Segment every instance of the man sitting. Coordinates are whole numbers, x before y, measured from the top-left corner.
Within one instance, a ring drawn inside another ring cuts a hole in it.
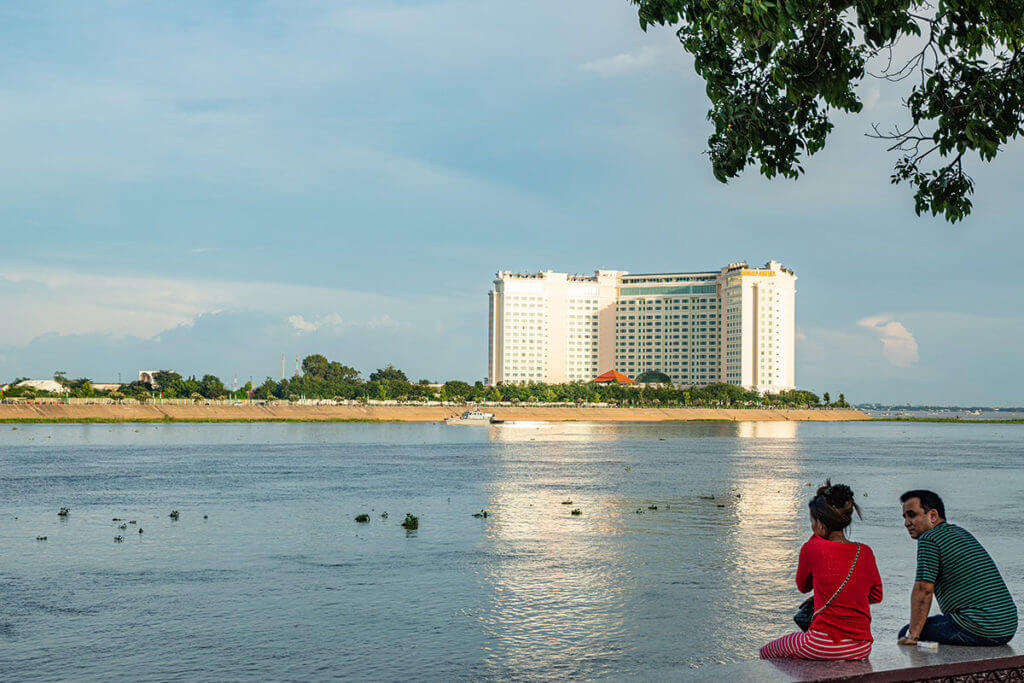
[[[919,640],[958,645],[994,646],[1006,644],[1015,634],[1018,622],[1016,606],[993,560],[977,540],[965,529],[946,522],[943,502],[936,493],[925,490],[911,490],[902,495],[904,523],[911,537],[918,540],[916,577],[912,593],[910,623],[899,632],[899,644],[912,645]],[[934,593],[942,614],[928,617]]]

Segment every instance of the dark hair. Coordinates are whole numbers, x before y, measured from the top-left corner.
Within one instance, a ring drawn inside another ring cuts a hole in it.
[[[827,478],[826,484],[818,489],[816,494],[809,502],[809,509],[812,518],[825,526],[831,532],[843,530],[851,523],[853,512],[856,511],[858,517],[862,517],[860,507],[855,503],[853,491],[849,486],[842,484],[833,485]]]
[[[928,490],[911,490],[904,493],[900,496],[900,502],[905,503],[912,498],[918,498],[922,509],[926,512],[933,509],[936,510],[940,518],[945,520],[946,518],[943,501],[936,493]]]

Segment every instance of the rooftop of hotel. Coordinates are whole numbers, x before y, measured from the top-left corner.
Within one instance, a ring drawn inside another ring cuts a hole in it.
[[[601,275],[618,275],[621,279],[622,284],[648,283],[655,282],[675,282],[693,279],[703,279],[716,278],[724,272],[732,272],[751,268],[746,262],[733,262],[719,270],[711,270],[687,272],[655,273],[630,273],[626,271],[620,271],[601,269],[595,271],[593,275],[589,275],[578,273],[564,273],[550,270],[527,273],[508,271],[498,271],[495,276],[496,280],[507,278],[512,279],[540,279],[563,276],[570,282],[579,282],[596,283]],[[793,271],[776,261],[771,260],[756,269],[761,270],[765,269],[776,270],[794,275]]]

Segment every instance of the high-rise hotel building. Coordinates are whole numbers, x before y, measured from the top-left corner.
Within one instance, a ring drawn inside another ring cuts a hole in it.
[[[489,299],[488,383],[500,383],[588,381],[612,368],[633,378],[647,370],[666,373],[674,383],[700,385],[723,382],[771,393],[794,388],[795,300],[795,275],[779,263],[771,260],[760,269],[736,262],[717,271],[661,274],[630,274],[624,271],[598,270],[593,277],[547,271],[533,274],[497,273]]]

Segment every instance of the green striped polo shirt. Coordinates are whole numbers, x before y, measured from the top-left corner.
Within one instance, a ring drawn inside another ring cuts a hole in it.
[[[942,613],[951,616],[956,623],[974,635],[991,638],[1012,637],[1016,631],[1018,619],[1016,607],[1005,583],[990,556],[973,535],[959,526],[943,522],[920,536],[918,540],[916,581],[933,582],[935,595]]]

